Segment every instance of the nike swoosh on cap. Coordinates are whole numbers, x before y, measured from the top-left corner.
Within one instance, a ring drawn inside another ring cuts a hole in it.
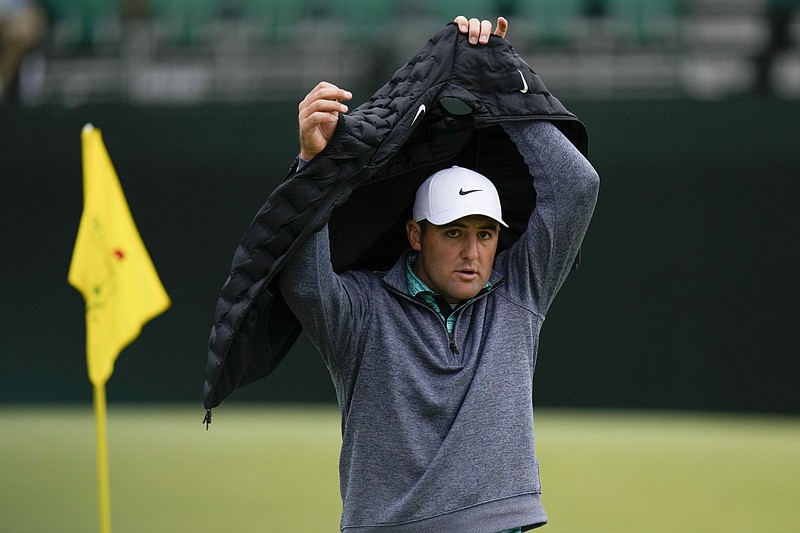
[[[467,195],[475,192],[479,192],[483,190],[481,189],[477,189],[464,191],[462,187],[459,191],[459,195]]]

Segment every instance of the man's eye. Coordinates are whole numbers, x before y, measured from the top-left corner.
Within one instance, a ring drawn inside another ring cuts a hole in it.
[[[450,237],[457,237],[460,235],[460,231],[456,229],[452,229],[448,231],[447,234]]]

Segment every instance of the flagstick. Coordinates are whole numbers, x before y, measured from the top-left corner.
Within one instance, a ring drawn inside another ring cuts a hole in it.
[[[89,123],[84,126],[81,136],[84,194],[84,205],[67,280],[84,296],[86,317],[86,356],[89,378],[93,385],[97,438],[99,512],[101,533],[111,533],[105,384],[113,372],[114,362],[122,349],[138,337],[143,325],[169,308],[171,302],[161,282],[135,225],[117,175],[103,142],[101,132]]]
[[[106,416],[106,396],[104,383],[96,384],[93,385],[94,393],[94,403],[97,433],[98,490],[99,513],[100,529],[101,533],[111,533],[110,507],[110,498],[107,437]]]

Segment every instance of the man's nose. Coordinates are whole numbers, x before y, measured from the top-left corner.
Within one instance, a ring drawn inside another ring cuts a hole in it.
[[[463,255],[465,259],[476,259],[478,256],[478,240],[476,235],[470,235],[465,239],[463,251]]]

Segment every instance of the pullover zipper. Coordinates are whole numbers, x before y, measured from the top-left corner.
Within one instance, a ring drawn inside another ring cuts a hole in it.
[[[453,331],[448,333],[449,338],[450,348],[453,354],[455,355],[459,355],[459,351],[455,341],[454,335]]]
[[[402,291],[397,289],[383,279],[382,283],[388,290],[408,300],[424,307],[428,309],[436,315],[443,324],[448,338],[449,346],[453,355],[461,355],[455,340],[455,323],[453,332],[447,331],[446,319],[444,319],[440,316],[439,312],[426,302],[415,298],[408,294]],[[474,303],[475,300],[482,298],[495,290],[499,285],[503,283],[504,279],[502,278],[493,284],[492,288],[487,291],[483,291],[476,295],[468,305]],[[453,313],[460,311],[462,307],[458,307]]]

